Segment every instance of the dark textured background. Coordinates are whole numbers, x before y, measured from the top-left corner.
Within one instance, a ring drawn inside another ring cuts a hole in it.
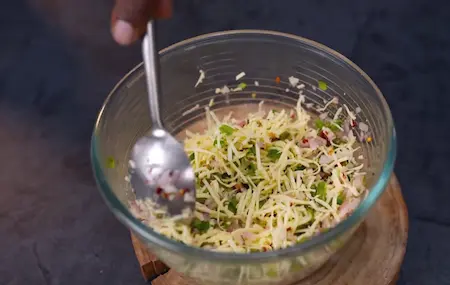
[[[108,211],[96,189],[91,173],[88,152],[89,140],[96,113],[108,92],[124,73],[140,61],[139,44],[129,48],[116,47],[109,34],[109,15],[111,0],[12,0],[2,2],[0,10],[0,160],[2,164],[0,174],[0,285],[25,284],[143,284],[129,240],[129,233]],[[399,284],[450,284],[450,205],[450,177],[448,173],[450,101],[450,1],[404,0],[276,0],[178,0],[176,6],[175,17],[161,25],[161,47],[198,34],[226,29],[253,28],[278,30],[311,38],[341,52],[362,67],[376,82],[384,93],[393,111],[399,138],[399,153],[396,172],[401,182],[410,213],[410,230],[408,248]]]

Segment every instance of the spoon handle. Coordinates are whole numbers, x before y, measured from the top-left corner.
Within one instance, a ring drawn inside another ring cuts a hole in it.
[[[160,110],[159,106],[161,93],[159,83],[159,68],[158,53],[155,46],[155,29],[154,24],[152,20],[150,20],[147,25],[147,33],[145,37],[144,37],[142,49],[143,49],[143,57],[146,74],[147,81],[148,97],[150,112],[152,123],[152,129],[157,129],[155,128],[162,129],[162,124],[160,116]]]

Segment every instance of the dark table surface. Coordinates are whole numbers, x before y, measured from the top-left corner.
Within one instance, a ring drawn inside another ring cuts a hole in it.
[[[109,14],[112,0],[15,0],[4,1],[0,7],[0,157],[2,165],[0,173],[0,284],[143,284],[129,240],[129,233],[112,215],[102,201],[92,178],[88,151],[90,136],[96,114],[107,93],[126,71],[140,61],[139,44],[129,48],[119,47],[113,43],[109,33]],[[398,284],[450,284],[450,176],[448,172],[450,108],[450,1],[404,0],[293,0],[289,1],[247,0],[178,0],[176,6],[175,17],[161,25],[161,47],[195,35],[213,31],[244,28],[270,29],[296,34],[318,41],[344,54],[365,70],[375,81],[384,93],[392,109],[399,137],[399,150],[396,172],[401,182],[410,214],[410,228],[407,252]]]

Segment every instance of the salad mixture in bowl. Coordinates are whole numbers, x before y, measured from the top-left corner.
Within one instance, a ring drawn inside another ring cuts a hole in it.
[[[294,84],[300,89],[296,107],[289,109],[266,109],[262,100],[257,111],[237,119],[232,112],[220,119],[213,110],[213,100],[205,109],[206,129],[200,132],[186,131],[184,145],[196,175],[196,202],[195,217],[189,225],[177,218],[169,218],[163,209],[157,209],[150,199],[132,201],[131,206],[134,215],[159,233],[189,245],[220,251],[247,253],[280,249],[302,242],[332,227],[348,216],[359,204],[366,192],[363,156],[358,150],[361,142],[370,143],[372,138],[368,135],[368,126],[364,123],[356,123],[354,114],[344,103],[331,118],[326,108],[332,104],[338,104],[337,97],[330,100],[324,107],[311,113],[313,106],[306,107],[305,97],[302,93],[303,86]],[[245,83],[241,83],[229,91],[240,92]],[[289,77],[291,84],[299,81],[294,77]],[[205,77],[203,72],[197,84]],[[326,88],[323,81],[319,87]]]

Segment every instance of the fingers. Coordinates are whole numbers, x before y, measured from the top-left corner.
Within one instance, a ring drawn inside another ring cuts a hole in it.
[[[112,13],[111,24],[113,37],[115,41],[122,45],[129,45],[141,37],[145,33],[147,21],[151,18],[157,19],[170,17],[172,12],[172,0],[116,0],[115,6]]]

